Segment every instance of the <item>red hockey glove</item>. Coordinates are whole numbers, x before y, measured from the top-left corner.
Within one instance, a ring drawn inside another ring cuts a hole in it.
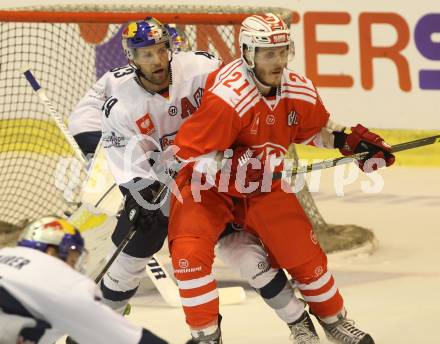
[[[248,161],[252,158],[256,159],[254,155],[254,151],[247,147],[236,147],[233,151],[231,159],[229,186],[230,193],[234,195],[234,196],[249,197],[255,196],[261,193],[261,186],[264,174],[264,165],[262,161],[260,168],[256,168]],[[255,190],[251,189],[253,191],[245,190],[251,182],[258,182],[258,186]]]
[[[384,160],[387,167],[394,163],[395,159],[394,155],[391,152],[391,147],[378,135],[371,132],[360,124],[355,125],[357,126],[351,128],[352,131],[349,135],[342,132],[334,132],[335,138],[335,148],[339,148],[340,151],[345,157],[356,153],[367,152],[371,152],[365,157],[358,160],[359,164],[359,168],[366,172],[372,172],[364,170],[364,165],[366,161],[372,158]],[[370,165],[371,170],[377,170],[379,164]]]

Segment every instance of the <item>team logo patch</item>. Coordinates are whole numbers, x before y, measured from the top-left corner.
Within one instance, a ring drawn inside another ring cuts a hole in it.
[[[288,42],[289,37],[288,36],[286,33],[282,33],[280,34],[275,34],[270,36],[271,43],[277,44],[278,43],[283,43]]]
[[[266,263],[264,262],[259,261],[257,265],[258,269],[263,270],[266,268]]]
[[[183,268],[188,268],[189,264],[188,260],[186,259],[179,259],[179,262],[178,263],[180,268],[185,269]]]
[[[175,137],[177,133],[178,132],[175,132],[165,135],[159,139],[162,150],[164,150],[168,147],[174,144]]]
[[[316,267],[314,272],[316,277],[317,277],[321,276],[324,272],[324,270],[322,266],[317,266],[319,267]]]
[[[273,125],[275,123],[275,119],[274,115],[270,114],[266,117],[266,123],[269,125]]]
[[[168,113],[170,116],[174,116],[177,115],[178,111],[177,107],[175,106],[171,106],[168,111]]]
[[[58,230],[62,231],[63,230],[61,225],[58,221],[54,221],[49,223],[44,224],[43,228],[47,229],[46,228]]]
[[[136,22],[132,22],[128,24],[128,25],[124,30],[122,34],[123,37],[126,38],[133,38],[137,32],[137,24]]]
[[[156,41],[154,42],[159,42],[162,36],[162,31],[157,29],[154,29],[147,33],[149,39],[152,39]]]
[[[109,135],[107,132],[103,132],[103,137],[102,141],[104,142],[104,148],[109,148],[113,147],[118,148],[122,148],[126,146],[125,137],[119,136],[117,136],[115,132],[111,131]]]
[[[295,110],[291,110],[288,114],[288,126],[298,125],[298,116]]]
[[[141,133],[145,135],[149,135],[155,131],[155,127],[153,123],[149,114],[147,113],[142,117],[135,121]]]

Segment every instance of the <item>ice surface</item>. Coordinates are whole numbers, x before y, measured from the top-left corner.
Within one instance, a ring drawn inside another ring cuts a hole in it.
[[[328,222],[341,224],[352,223],[373,229],[380,243],[378,250],[372,255],[353,255],[346,253],[330,255],[329,263],[346,303],[350,318],[354,319],[359,327],[370,332],[377,344],[422,344],[440,343],[438,336],[438,323],[440,308],[440,222],[438,217],[440,209],[440,169],[403,168],[395,167],[380,172],[385,182],[383,191],[378,194],[365,194],[360,191],[360,182],[370,180],[364,176],[346,189],[346,197],[336,197],[333,186],[334,172],[330,170],[323,173],[320,192],[315,196],[319,207]],[[226,306],[221,309],[223,320],[222,327],[225,344],[252,343],[290,343],[288,329],[252,290],[247,289],[248,299],[244,305]],[[190,336],[184,321],[183,310],[166,307],[155,290],[146,283],[133,303],[132,312],[129,319],[148,328],[161,335],[173,344],[184,343]],[[230,283],[246,285],[221,265],[215,271],[221,284]],[[164,262],[168,260],[164,251],[160,256]],[[325,336],[319,328],[321,338],[325,344]]]

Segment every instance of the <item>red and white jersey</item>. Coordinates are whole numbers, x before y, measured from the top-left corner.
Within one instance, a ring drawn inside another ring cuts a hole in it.
[[[151,178],[147,152],[160,150],[164,150],[174,142],[175,136],[181,125],[186,119],[200,107],[202,97],[208,75],[219,68],[222,62],[218,59],[204,52],[180,52],[172,56],[171,69],[172,80],[167,95],[148,92],[140,85],[135,77],[128,78],[119,84],[117,88],[108,97],[103,107],[102,118],[103,143],[109,165],[117,184],[125,183],[137,177]]]
[[[221,151],[231,147],[242,146],[251,147],[256,151],[256,155],[262,160],[269,158],[272,167],[280,166],[281,158],[287,151],[290,144],[307,142],[325,126],[329,118],[329,114],[325,108],[311,80],[297,74],[291,70],[284,69],[281,85],[274,100],[269,100],[261,95],[252,77],[246,67],[242,59],[238,59],[225,66],[217,73],[211,74],[208,81],[210,88],[205,92],[201,108],[194,114],[190,120],[183,124],[176,138],[175,143],[180,149],[177,155],[183,159],[193,158],[214,151]]]
[[[135,69],[128,65],[115,68],[107,72],[100,78],[77,104],[69,116],[68,125],[68,130],[73,136],[84,132],[101,131],[101,110],[104,103],[108,96],[113,93],[127,80],[133,78]]]
[[[0,324],[0,338],[2,343],[18,343],[17,338],[4,338],[5,332],[1,333],[3,326],[9,326],[10,336],[15,337],[11,328],[12,316],[6,324],[8,314],[46,322],[50,326],[38,343],[53,343],[59,338],[67,333],[80,343],[106,343],[110,344],[131,343],[140,343],[143,335],[141,327],[130,324],[126,319],[98,301],[102,295],[98,287],[89,279],[71,268],[59,259],[46,254],[34,249],[23,247],[7,247],[0,249],[0,317],[5,323]]]

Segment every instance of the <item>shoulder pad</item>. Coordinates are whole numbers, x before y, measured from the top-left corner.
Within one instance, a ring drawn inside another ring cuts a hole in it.
[[[259,101],[259,92],[254,82],[251,80],[246,67],[241,59],[237,59],[222,68],[217,74],[213,85],[210,89],[210,91],[220,97],[228,104],[241,116],[251,107]]]
[[[282,96],[292,99],[300,99],[308,102],[314,104],[316,103],[318,96],[317,91],[312,81],[306,77],[298,74],[295,72],[286,68],[283,73],[282,90]]]

